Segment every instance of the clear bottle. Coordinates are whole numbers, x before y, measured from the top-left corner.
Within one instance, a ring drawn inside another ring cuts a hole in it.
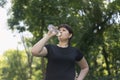
[[[52,33],[56,33],[56,36],[60,36],[61,34],[57,28],[58,27],[53,26],[55,25],[49,24],[48,26],[48,30],[54,32]]]

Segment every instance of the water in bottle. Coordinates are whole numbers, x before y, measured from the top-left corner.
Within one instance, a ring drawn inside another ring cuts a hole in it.
[[[61,35],[58,29],[56,29],[58,28],[51,24],[48,25],[48,30],[56,33],[56,36],[60,36]]]

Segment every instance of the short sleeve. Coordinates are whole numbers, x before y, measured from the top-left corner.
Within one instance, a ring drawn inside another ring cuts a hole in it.
[[[51,46],[52,45],[48,44],[44,46],[46,47],[48,53],[47,54],[45,57],[47,58],[50,52],[50,48]]]
[[[76,61],[80,61],[83,57],[84,55],[80,52],[81,51],[77,49]]]

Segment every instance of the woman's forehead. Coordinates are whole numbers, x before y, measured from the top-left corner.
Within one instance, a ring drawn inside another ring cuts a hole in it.
[[[64,27],[60,27],[62,28],[59,28],[59,30],[65,29],[66,30],[68,29]]]

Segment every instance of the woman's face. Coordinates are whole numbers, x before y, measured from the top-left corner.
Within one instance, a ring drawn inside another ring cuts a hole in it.
[[[67,42],[72,35],[73,34],[70,34],[68,30],[66,28],[62,27],[59,29],[59,30],[61,34],[62,35],[58,36],[58,40],[61,41],[66,41],[67,39]]]

